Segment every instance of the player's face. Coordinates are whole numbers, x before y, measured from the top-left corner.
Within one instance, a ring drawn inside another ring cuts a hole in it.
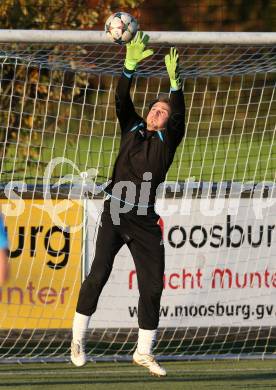
[[[147,129],[150,130],[154,131],[162,129],[165,127],[171,112],[171,109],[169,105],[165,102],[156,102],[152,107],[148,114],[146,119],[147,125]]]

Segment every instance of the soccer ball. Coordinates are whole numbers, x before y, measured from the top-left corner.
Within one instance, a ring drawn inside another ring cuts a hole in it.
[[[137,20],[129,14],[124,12],[118,12],[111,15],[107,20],[105,24],[105,31],[109,39],[118,44],[125,44],[131,41],[134,37],[139,27]]]

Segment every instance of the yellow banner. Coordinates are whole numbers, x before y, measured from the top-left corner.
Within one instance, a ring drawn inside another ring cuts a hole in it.
[[[10,277],[8,281],[0,290],[0,328],[5,329],[40,328],[71,328],[72,320],[75,309],[80,286],[81,274],[82,232],[83,210],[82,203],[77,201],[57,200],[0,200],[0,206],[5,217],[5,224],[7,228],[10,245]]]

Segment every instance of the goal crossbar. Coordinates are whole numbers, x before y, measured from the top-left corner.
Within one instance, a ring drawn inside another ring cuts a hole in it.
[[[150,34],[152,43],[167,44],[240,44],[238,45],[247,44],[263,44],[263,45],[276,43],[276,33],[266,32],[201,32],[179,31],[164,32],[162,31],[150,31],[145,33]],[[98,43],[109,43],[108,39],[104,31],[91,31],[57,30],[24,30],[0,29],[0,42],[3,43],[7,42],[26,43],[75,43],[87,44]]]

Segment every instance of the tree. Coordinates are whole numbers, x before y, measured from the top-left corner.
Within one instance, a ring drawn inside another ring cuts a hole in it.
[[[41,132],[37,129],[44,129],[50,131],[56,119],[47,119],[47,123],[41,123],[46,109],[54,111],[56,104],[54,100],[60,98],[64,102],[81,99],[83,87],[90,81],[86,74],[76,74],[73,69],[64,73],[60,70],[54,70],[47,67],[41,67],[36,63],[26,66],[25,62],[11,57],[7,62],[2,55],[0,65],[1,74],[0,119],[1,126],[0,135],[1,172],[5,171],[9,174],[9,164],[5,164],[9,158],[9,150],[16,144],[18,148],[13,158],[17,161],[21,160],[31,166],[37,166],[41,149]],[[0,5],[0,29],[90,29],[97,25],[103,26],[104,20],[113,12],[119,9],[134,12],[144,0],[57,0],[49,2],[49,0],[1,0]],[[36,52],[37,56],[44,55],[53,57],[65,48],[58,44],[49,51],[42,48]],[[50,77],[53,85],[59,85],[62,79],[66,79],[67,85],[74,81],[74,88],[64,88],[60,95],[60,88],[50,87],[49,81]],[[32,47],[28,45],[25,50],[31,53]],[[20,177],[20,162],[17,166],[17,172]],[[48,96],[52,102],[45,107]],[[17,49],[21,45],[13,45],[13,52]],[[77,50],[83,50],[83,47],[78,47]]]
[[[1,0],[0,7],[0,28],[5,29],[11,28],[14,29],[88,29],[93,28],[95,24],[103,22],[107,16],[116,10],[136,10],[139,5],[145,0],[57,0],[49,2],[49,0]]]

